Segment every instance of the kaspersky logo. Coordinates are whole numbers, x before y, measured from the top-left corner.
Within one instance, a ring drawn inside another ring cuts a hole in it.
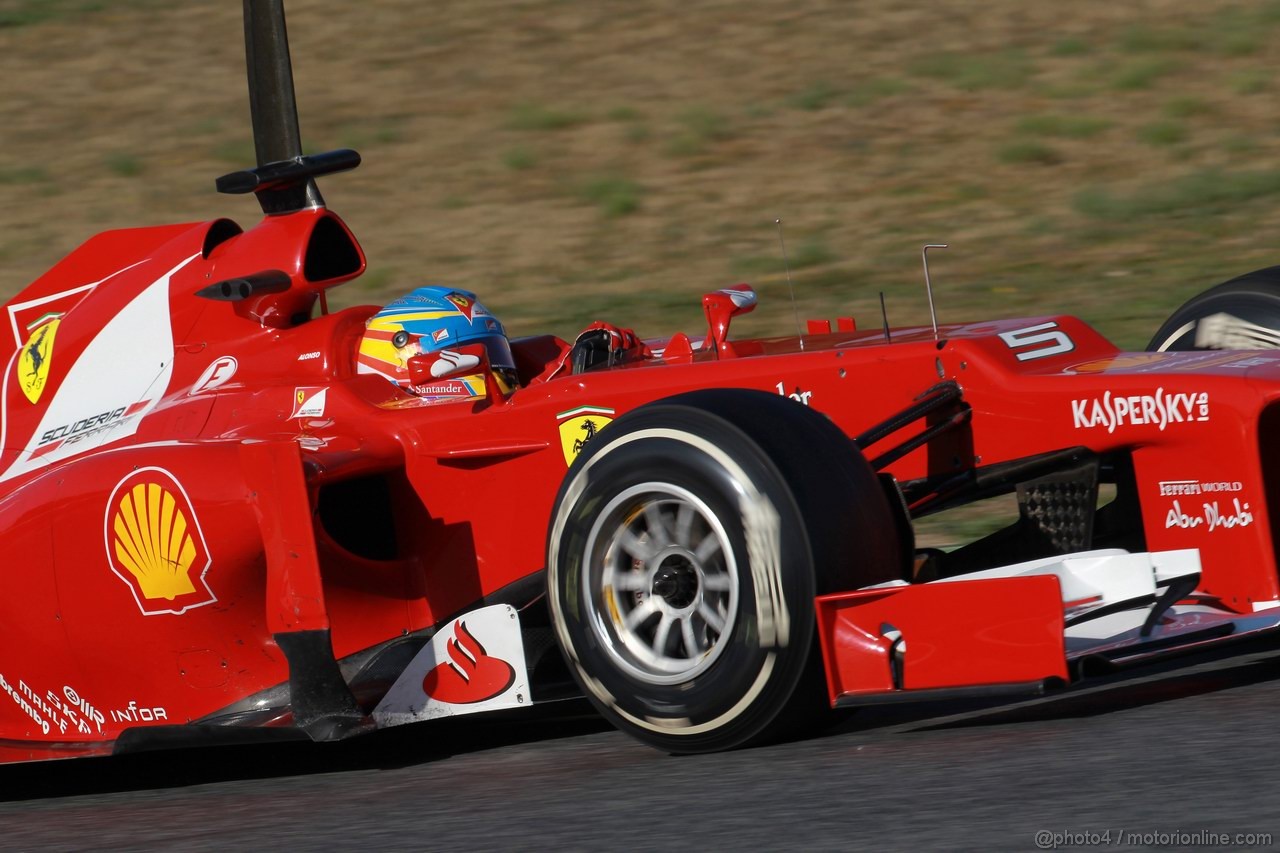
[[[51,362],[54,340],[61,318],[56,316],[36,326],[23,346],[18,362],[17,368],[19,384],[28,400],[33,404],[37,403],[47,382]]]
[[[112,571],[129,587],[143,615],[178,614],[217,601],[216,597],[204,579],[212,561],[197,516],[183,488],[169,472],[159,468],[144,468],[131,473],[117,485],[108,502],[105,521],[105,537],[108,558]]]

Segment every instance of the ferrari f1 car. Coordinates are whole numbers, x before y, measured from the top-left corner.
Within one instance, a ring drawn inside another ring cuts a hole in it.
[[[0,760],[20,761],[270,738],[329,740],[442,716],[528,706],[581,692],[614,724],[662,750],[693,752],[733,748],[814,724],[833,708],[951,696],[1042,693],[1088,674],[1280,628],[1277,538],[1280,456],[1280,392],[1275,273],[1265,271],[1192,300],[1142,353],[1123,353],[1082,321],[1062,315],[901,329],[814,320],[800,336],[742,340],[729,336],[731,319],[756,305],[750,287],[729,287],[703,296],[708,331],[645,342],[603,326],[570,343],[548,335],[506,341],[501,325],[470,292],[428,287],[386,307],[327,311],[325,290],[360,275],[366,259],[346,224],[324,205],[314,179],[359,164],[355,151],[302,156],[280,0],[244,0],[257,167],[219,178],[220,191],[255,194],[266,216],[247,231],[230,220],[106,232],[94,237],[7,303],[0,439],[0,547],[7,556],[0,607]],[[1016,495],[1017,521],[951,552],[916,548],[913,522],[996,495]]]

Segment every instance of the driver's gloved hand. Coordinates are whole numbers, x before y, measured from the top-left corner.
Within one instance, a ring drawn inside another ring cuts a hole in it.
[[[609,367],[628,362],[640,360],[650,355],[647,347],[642,343],[631,329],[619,328],[607,323],[595,322],[578,336],[570,352],[569,360],[572,374],[578,374],[601,367]]]

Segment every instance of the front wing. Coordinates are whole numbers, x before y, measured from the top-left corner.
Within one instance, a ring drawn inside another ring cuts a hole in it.
[[[1074,681],[1093,661],[1119,667],[1280,629],[1280,607],[1248,614],[1234,613],[1213,600],[1193,597],[1201,573],[1197,550],[1129,553],[1115,548],[1031,561],[924,584],[895,583],[816,598],[819,634],[831,703],[837,707],[958,697],[1041,693],[1049,686]]]

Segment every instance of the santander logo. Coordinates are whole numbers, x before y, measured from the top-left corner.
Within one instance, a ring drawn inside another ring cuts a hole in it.
[[[444,623],[404,669],[372,712],[372,717],[382,727],[432,719],[529,705],[531,701],[521,628],[517,611],[509,604],[494,604],[468,612]]]
[[[464,620],[454,622],[453,635],[447,642],[447,653],[450,659],[428,671],[422,682],[423,691],[429,697],[438,701],[456,704],[471,704],[485,701],[501,694],[513,684],[516,675],[513,667],[505,661],[488,655],[484,647],[467,628]]]

